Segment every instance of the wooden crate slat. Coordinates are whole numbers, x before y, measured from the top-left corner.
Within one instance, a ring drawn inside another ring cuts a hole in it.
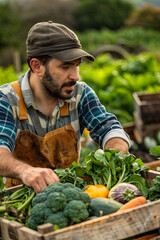
[[[133,116],[134,114],[135,128],[133,130],[134,136],[136,140],[139,144],[143,143],[143,141],[144,137],[149,136],[157,137],[156,136],[157,133],[160,129],[160,122],[145,124],[142,121],[139,117],[137,112],[135,110]]]
[[[143,172],[142,175],[145,179],[146,178],[147,181],[150,186],[153,182],[153,180],[156,176],[160,176],[160,172],[155,171],[151,170],[147,171],[149,172]]]
[[[160,160],[156,160],[158,161],[154,161],[147,163],[145,163],[144,166],[148,166],[150,169],[151,170],[157,171],[157,167],[160,167]]]
[[[45,233],[53,232],[54,231],[53,224],[49,223],[45,223],[45,224],[40,225],[37,227],[37,231],[42,234],[47,234]]]
[[[133,92],[134,108],[135,110],[138,114],[139,118],[143,121],[147,123],[152,122],[160,122],[160,93],[139,93],[135,92],[134,94]]]
[[[19,240],[44,240],[43,235],[44,234],[41,234],[36,231],[26,227],[22,227],[18,229],[18,232]]]
[[[159,236],[149,239],[151,240],[160,240],[160,235]]]
[[[18,229],[24,226],[23,225],[23,224],[20,223],[15,221],[10,221],[6,219],[3,218],[2,220],[2,218],[0,219],[1,223],[1,235],[3,240],[21,240],[18,235]]]
[[[158,237],[159,234],[157,233],[151,233],[153,234],[148,234],[141,236],[143,237],[138,237],[131,240],[153,240],[157,237]]]
[[[133,122],[131,123],[127,123],[122,125],[123,128],[125,132],[129,135],[132,140],[135,140],[134,131],[135,127],[135,123]]]
[[[57,232],[45,234],[44,237],[45,240],[75,240],[79,240],[81,239],[86,240],[90,239],[95,240],[100,239],[104,240],[123,239],[156,229],[160,227],[160,200],[154,202],[148,203],[142,206],[137,207],[133,209],[127,210],[120,214],[115,213],[92,220],[82,223],[63,229],[57,231]]]

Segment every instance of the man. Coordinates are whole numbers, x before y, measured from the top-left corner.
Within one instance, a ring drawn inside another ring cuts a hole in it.
[[[83,50],[77,36],[66,26],[49,21],[35,24],[29,31],[26,43],[27,47],[27,59],[30,69],[14,83],[10,84],[6,84],[0,87],[0,119],[0,175],[7,177],[6,188],[21,183],[20,180],[25,184],[33,188],[38,193],[49,184],[59,180],[53,169],[58,168],[65,168],[71,165],[73,161],[78,162],[79,154],[80,137],[86,127],[90,132],[90,136],[99,144],[102,149],[109,148],[120,150],[123,154],[127,152],[129,147],[129,140],[115,116],[106,112],[105,108],[101,105],[97,97],[91,88],[82,82],[78,82],[79,78],[79,66],[84,57],[94,62],[94,57]]]

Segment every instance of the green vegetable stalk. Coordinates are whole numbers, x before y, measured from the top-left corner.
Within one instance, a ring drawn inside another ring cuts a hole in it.
[[[35,194],[34,190],[32,188],[28,187],[25,185],[22,186],[22,187],[14,192],[9,192],[11,191],[6,189],[1,193],[3,194],[2,201],[0,207],[0,216],[6,218],[10,220],[15,220],[25,224],[26,220],[29,216],[31,205],[32,199],[34,198]]]

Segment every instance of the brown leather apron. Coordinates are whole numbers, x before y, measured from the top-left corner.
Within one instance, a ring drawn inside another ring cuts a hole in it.
[[[47,133],[43,138],[33,133],[28,130],[21,130],[18,135],[16,141],[15,148],[13,154],[13,156],[35,167],[45,167],[54,169],[57,168],[65,168],[72,165],[73,160],[78,163],[79,159],[79,145],[77,136],[75,130],[69,125],[65,126]],[[13,82],[12,86],[20,98],[19,103],[19,120],[27,120],[27,114],[25,105],[21,90],[18,82]],[[5,186],[6,188],[21,184],[22,184],[21,180],[12,178],[7,178]],[[69,115],[68,105],[66,102],[60,109],[61,117]]]

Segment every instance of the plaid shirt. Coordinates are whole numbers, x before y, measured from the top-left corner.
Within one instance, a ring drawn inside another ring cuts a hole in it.
[[[74,89],[73,98],[64,101],[68,102],[69,108],[69,116],[63,117],[60,116],[60,107],[63,106],[64,102],[63,100],[59,99],[55,108],[49,119],[44,114],[38,107],[35,102],[30,87],[28,80],[28,75],[29,71],[28,71],[18,79],[21,88],[27,111],[28,120],[19,120],[19,98],[15,92],[10,84],[5,84],[0,87],[0,146],[6,148],[12,152],[13,152],[15,144],[16,138],[20,130],[25,130],[27,129],[32,132],[39,135],[36,122],[38,120],[40,124],[42,130],[41,137],[45,136],[46,133],[66,125],[71,125],[74,129],[76,133],[79,140],[83,132],[84,128],[86,128],[90,131],[90,135],[93,140],[99,144],[103,149],[107,141],[111,138],[115,137],[119,137],[125,140],[129,145],[129,140],[128,136],[124,131],[116,118],[113,114],[106,112],[105,108],[100,102],[94,91],[86,84],[83,82],[77,82]]]

